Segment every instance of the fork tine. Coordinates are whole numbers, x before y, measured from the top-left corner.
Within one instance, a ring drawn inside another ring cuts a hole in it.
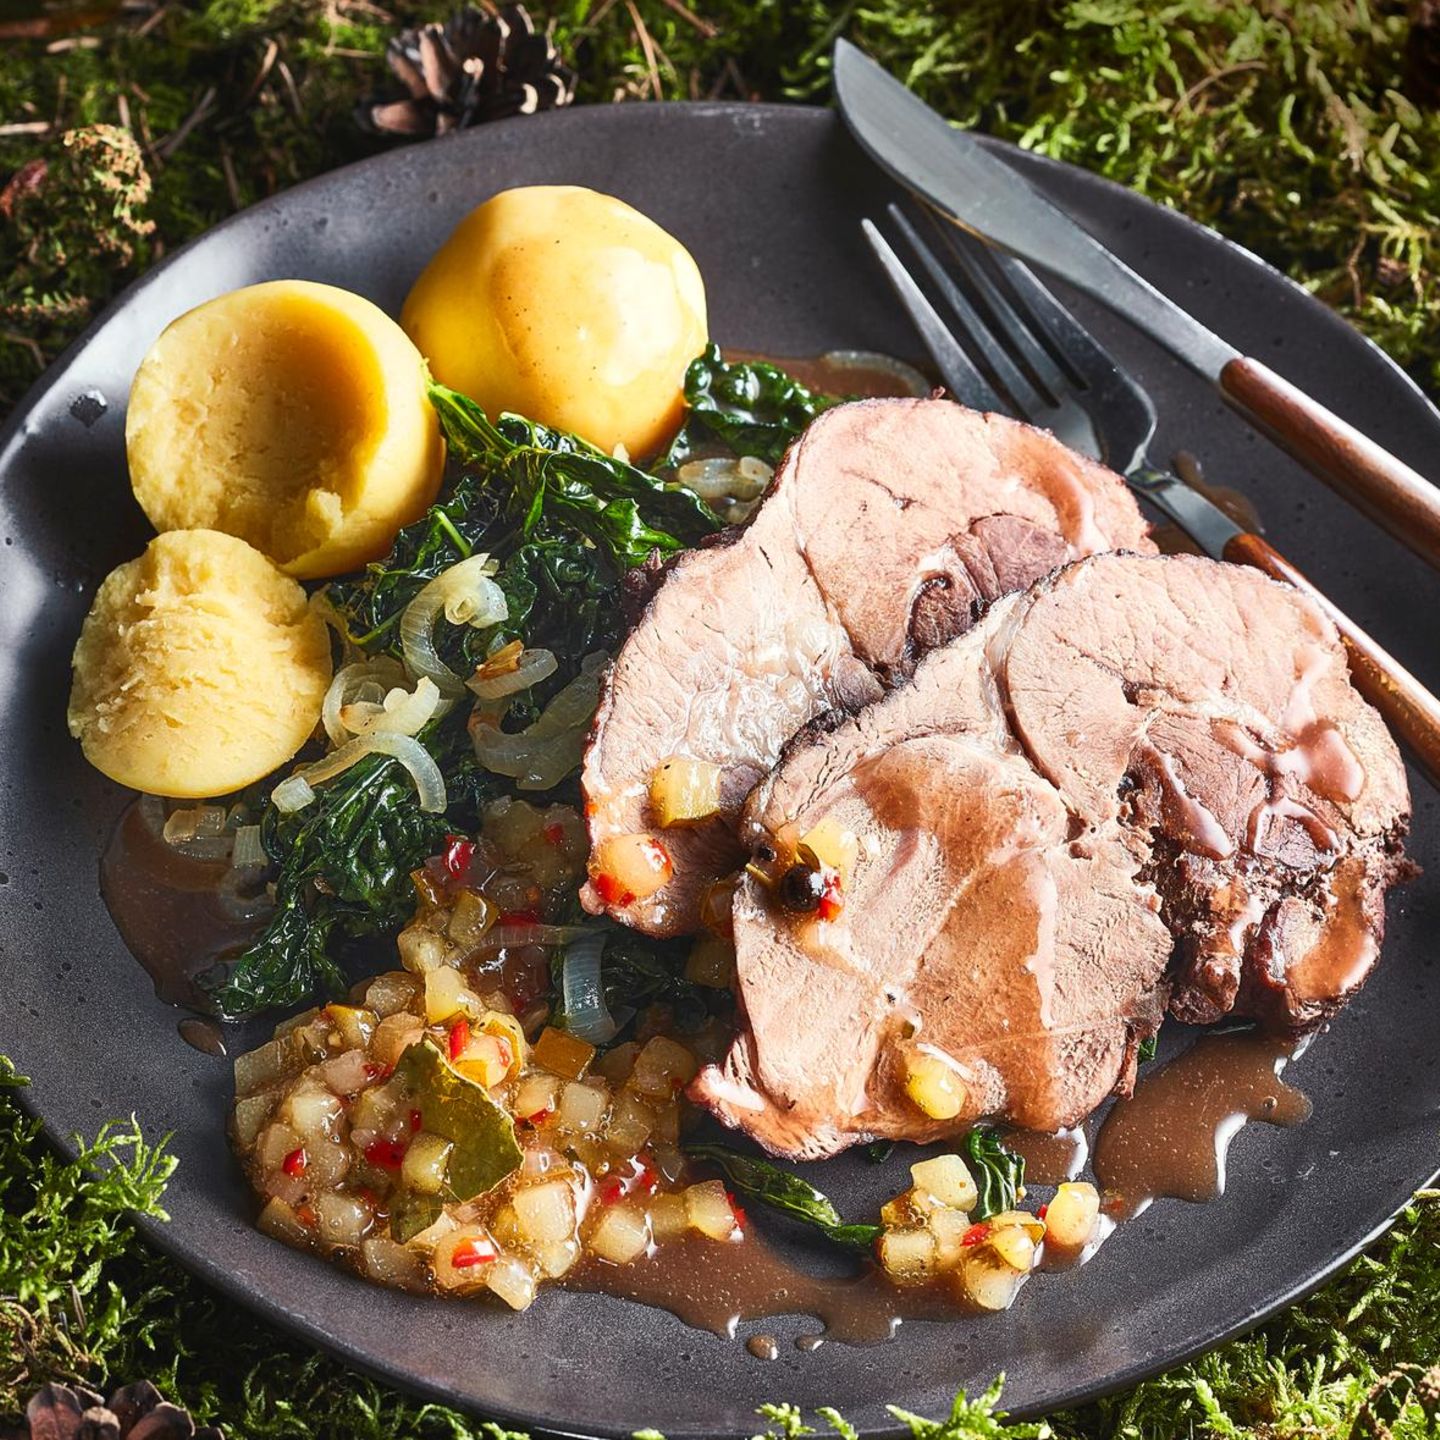
[[[1026,328],[1049,339],[1051,348],[1082,387],[1088,387],[1096,370],[1107,366],[1117,370],[1119,366],[1110,354],[1055,296],[1027,264],[1001,251],[985,247],[988,259],[1004,277],[1029,313],[1032,323]],[[977,242],[962,234],[956,247],[957,256]]]
[[[988,382],[970,359],[882,234],[869,219],[861,219],[862,231],[900,301],[940,370],[942,379],[954,398],[971,408],[1001,412],[1005,407]]]
[[[1044,333],[1022,315],[989,272],[984,260],[992,258],[987,247],[984,259],[980,257],[978,244],[961,243],[955,227],[929,209],[931,223],[995,319],[995,328],[1010,337],[1023,359],[1054,402],[1058,402],[1079,377],[1069,378],[1044,344]]]
[[[1010,397],[1012,404],[1008,406],[998,403],[991,408],[1002,410],[1013,409],[1032,421],[1043,422],[1046,411],[1052,408],[1014,364],[1005,349],[1003,343],[946,271],[932,250],[925,243],[899,206],[892,203],[887,208],[887,212],[944,300],[960,322],[962,332],[979,344],[997,380]]]

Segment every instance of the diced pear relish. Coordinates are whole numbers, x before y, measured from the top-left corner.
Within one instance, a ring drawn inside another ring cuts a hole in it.
[[[664,1007],[645,1013],[632,1039],[603,1051],[550,1023],[549,949],[524,941],[546,927],[548,876],[563,876],[572,889],[583,863],[573,811],[514,803],[489,813],[479,843],[456,838],[416,879],[421,903],[398,943],[404,967],[358,984],[348,998],[283,1022],[269,1043],[236,1059],[232,1140],[262,1203],[261,1228],[291,1244],[332,1255],[382,1284],[454,1294],[490,1292],[517,1310],[582,1263],[624,1265],[687,1237],[734,1241],[743,1232],[723,1184],[692,1179],[679,1145],[688,1107],[682,1092],[702,1062],[719,1056],[728,1036],[716,1021],[688,1034],[664,1034]],[[521,943],[484,945],[503,926]]]

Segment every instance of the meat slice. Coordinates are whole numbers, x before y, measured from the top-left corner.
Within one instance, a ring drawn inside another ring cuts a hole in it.
[[[1110,1093],[1133,1083],[1136,1048],[1166,1010],[1191,1021],[1246,1015],[1287,1030],[1317,1025],[1360,985],[1379,951],[1386,889],[1408,871],[1401,850],[1410,805],[1402,762],[1380,718],[1352,689],[1334,627],[1309,600],[1253,571],[1190,557],[1103,555],[1081,561],[994,605],[976,628],[921,661],[912,682],[825,734],[806,734],[748,800],[740,831],[765,878],[747,874],[733,904],[743,1031],[723,1065],[702,1071],[692,1093],[777,1154],[816,1159],[872,1136],[923,1140],[962,1130],[984,1115],[1047,1131],[1077,1122]],[[930,1100],[925,1075],[939,1063],[954,1109]],[[826,887],[794,884],[789,869],[825,863]],[[822,887],[829,904],[818,914],[792,911]]]
[[[733,832],[740,806],[798,729],[822,712],[853,710],[910,673],[919,655],[967,630],[985,604],[1080,556],[1111,548],[1152,549],[1142,517],[1121,478],[1022,424],[939,400],[890,399],[845,404],[820,416],[790,450],[752,521],[717,544],[683,554],[667,569],[618,655],[603,692],[582,775],[592,850],[611,837],[651,832],[648,785],[659,764],[676,756],[721,767],[721,812],[707,821],[663,833],[674,875],[655,895],[636,899],[601,880],[583,891],[584,904],[657,936],[696,930],[703,891],[744,858]]]

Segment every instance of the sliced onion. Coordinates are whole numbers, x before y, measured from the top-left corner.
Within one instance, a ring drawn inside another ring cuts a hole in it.
[[[442,697],[436,684],[427,677],[421,677],[416,683],[413,693],[397,686],[387,694],[378,712],[368,722],[362,734],[386,733],[411,736],[416,735],[442,707]]]
[[[604,928],[589,928],[567,947],[562,969],[562,993],[566,1030],[591,1044],[603,1044],[614,1038],[619,1028],[606,1006],[601,973],[601,961],[608,934]]]
[[[477,759],[487,770],[514,778],[519,790],[543,790],[552,788],[579,765],[599,696],[600,674],[608,658],[602,651],[583,659],[580,674],[562,689],[533,724],[515,735],[502,732],[494,715],[477,710],[469,725]]]
[[[344,712],[353,703],[379,703],[389,689],[403,682],[405,673],[399,663],[387,656],[343,666],[333,677],[322,706],[322,723],[332,746],[344,745],[355,731],[346,727]],[[373,694],[368,692],[367,687],[373,688]]]
[[[515,665],[494,673],[489,673],[489,664],[481,666],[467,684],[468,688],[482,700],[497,700],[530,688],[554,674],[558,667],[558,662],[554,654],[547,649],[524,649],[519,655]]]
[[[455,959],[454,963],[461,964],[473,959],[492,956],[501,950],[532,946],[551,948],[567,945],[587,932],[585,927],[549,925],[537,922],[532,924],[498,925],[493,927],[469,949]]]
[[[430,581],[409,604],[401,615],[400,634],[406,667],[413,676],[431,678],[443,695],[454,699],[463,691],[462,679],[439,659],[432,630],[441,613],[451,624],[483,629],[506,620],[509,609],[504,593],[491,577],[498,567],[484,552],[460,562]]]
[[[270,801],[283,814],[293,813],[308,806],[316,798],[314,790],[303,774],[295,774],[278,784],[271,793]]]
[[[919,398],[929,397],[934,388],[933,383],[914,367],[894,357],[877,352],[858,350],[834,350],[821,356],[824,363],[837,370],[851,369],[887,375],[903,385],[907,394]]]
[[[420,809],[428,813],[441,813],[445,808],[447,799],[444,778],[438,766],[423,745],[412,736],[378,731],[358,737],[306,768],[301,774],[312,790],[314,785],[335,777],[372,753],[384,754],[401,761],[416,784]]]
[[[705,501],[717,501],[729,498],[743,501],[757,498],[769,484],[773,476],[773,468],[757,457],[716,456],[689,461],[676,471],[676,480]]]
[[[236,831],[234,845],[231,856],[232,869],[239,871],[250,869],[265,868],[268,864],[268,857],[261,841],[261,827],[257,825],[243,825]]]
[[[246,874],[233,865],[219,881],[216,892],[221,907],[229,918],[242,923],[255,921],[269,916],[275,910],[275,902],[267,887],[262,886],[256,891],[247,887],[254,885],[254,870]]]

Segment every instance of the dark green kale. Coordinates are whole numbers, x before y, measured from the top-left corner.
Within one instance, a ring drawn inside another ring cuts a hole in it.
[[[683,971],[691,941],[656,941],[623,927],[610,928],[601,957],[601,979],[607,1009],[620,1027],[610,1044],[618,1043],[628,1035],[630,1020],[651,1005],[667,1005],[672,1013],[676,1029],[685,1034],[696,1029],[714,1013],[727,1013],[733,1004],[732,992],[697,986],[684,978]],[[559,949],[552,954],[551,973],[556,997],[564,994],[561,981],[566,953]],[[566,1020],[563,1008],[556,1008],[551,1022],[563,1028]]]
[[[882,1233],[880,1224],[847,1223],[827,1196],[795,1174],[769,1162],[718,1144],[698,1143],[685,1146],[687,1156],[709,1161],[719,1168],[734,1190],[816,1230],[833,1243],[847,1249],[869,1252]]]
[[[316,799],[302,809],[285,815],[269,804],[261,817],[261,839],[276,870],[276,910],[260,937],[224,971],[215,971],[210,995],[218,1011],[236,1017],[263,1008],[299,1004],[315,991],[338,991],[343,978],[332,952],[336,939],[392,928],[406,920],[415,902],[410,873],[441,848],[446,832],[472,824],[479,804],[500,790],[494,779],[478,769],[458,711],[423,730],[421,739],[447,773],[450,807],[445,817],[420,811],[412,779],[398,760],[372,754],[316,789]]]
[[[1154,1059],[1157,1052],[1158,1042],[1158,1030],[1143,1039],[1139,1045],[1137,1055],[1138,1063],[1145,1063]]]
[[[965,1157],[978,1191],[978,1200],[972,1212],[972,1220],[978,1222],[1000,1213],[1014,1209],[1024,1180],[1025,1162],[1023,1157],[1008,1149],[1003,1143],[999,1132],[993,1128],[981,1126],[971,1130],[964,1143]]]
[[[664,458],[662,470],[677,467],[699,452],[721,444],[740,456],[754,456],[775,466],[790,443],[819,414],[842,401],[843,397],[816,393],[778,367],[762,362],[725,362],[718,346],[712,343],[687,369],[684,386],[689,417]]]
[[[400,531],[387,558],[329,586],[328,597],[353,643],[368,654],[402,657],[398,621],[427,582],[476,552],[493,555],[510,610],[506,622],[486,630],[440,624],[435,636],[439,656],[459,674],[470,673],[495,644],[517,639],[557,655],[557,674],[512,704],[507,724],[523,727],[553,694],[575,677],[586,654],[615,648],[621,631],[620,577],[655,551],[671,554],[718,528],[719,522],[696,497],[570,436],[510,415],[493,423],[473,401],[437,385],[430,390],[459,475],[423,518]],[[261,833],[275,870],[277,910],[261,936],[214,984],[216,1007],[231,1016],[301,1002],[317,989],[336,989],[342,977],[332,951],[342,937],[389,930],[403,923],[413,905],[412,871],[438,850],[447,831],[474,828],[479,807],[507,786],[479,766],[466,731],[464,706],[458,706],[419,735],[446,777],[448,804],[444,816],[422,813],[405,768],[388,757],[372,756],[318,788],[315,801],[289,817],[267,807]],[[685,983],[661,968],[644,982],[623,945],[616,952],[629,976],[618,988],[679,1004]]]

